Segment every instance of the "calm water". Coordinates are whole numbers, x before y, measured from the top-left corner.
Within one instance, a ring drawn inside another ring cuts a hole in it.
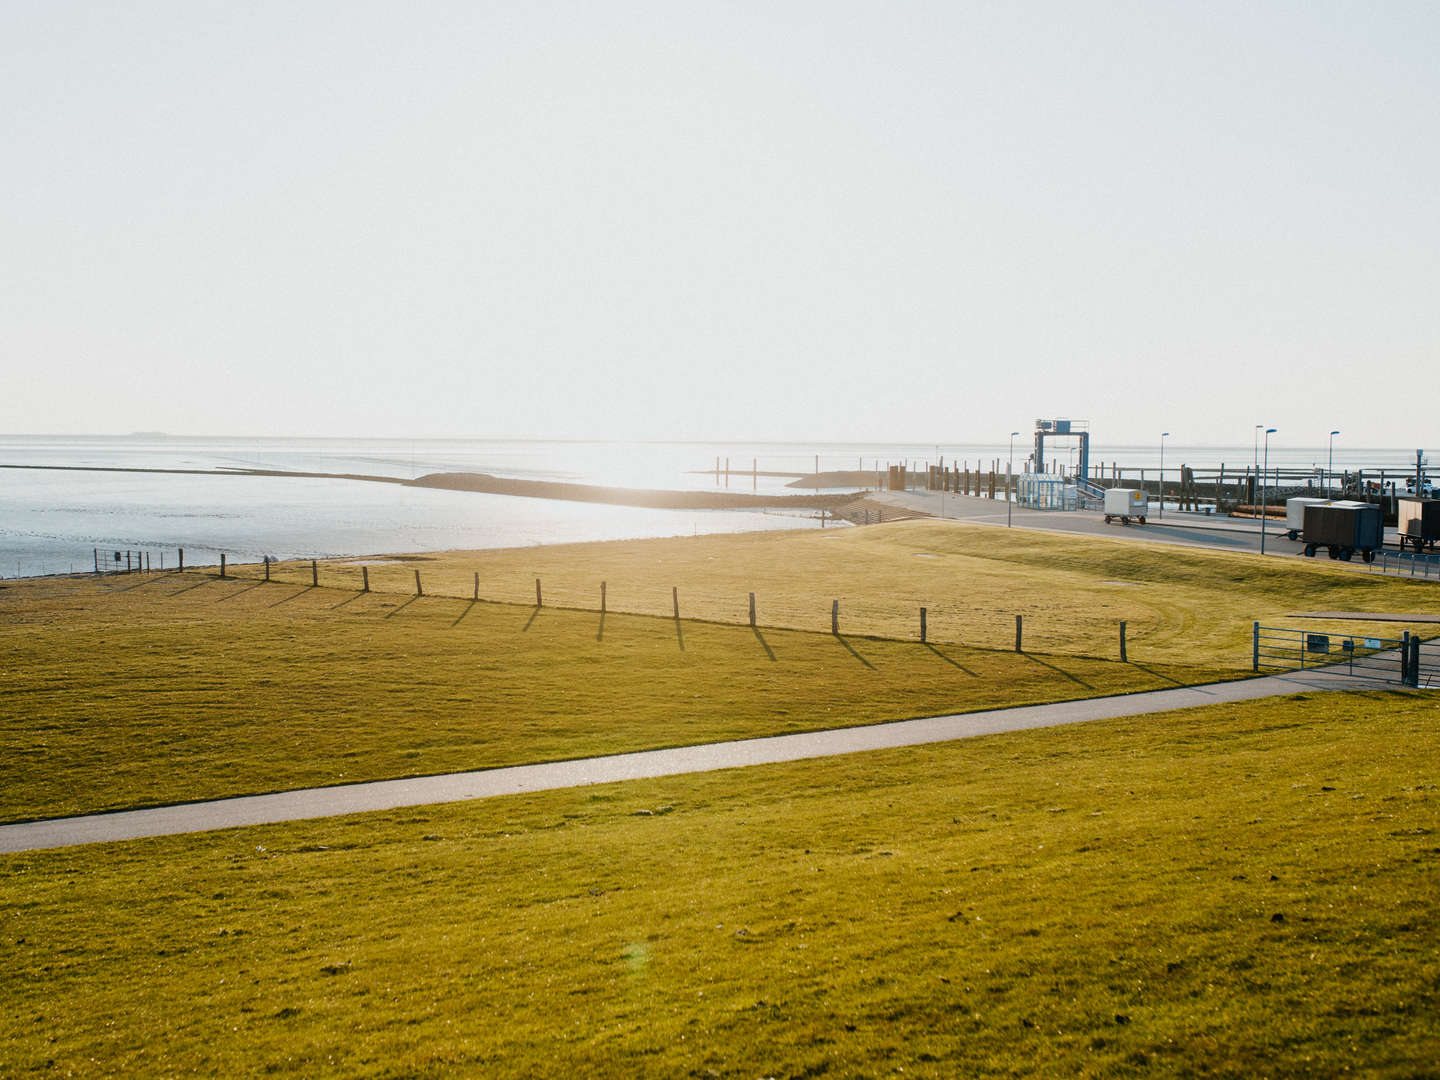
[[[819,526],[808,514],[654,510],[426,489],[343,480],[15,470],[0,470],[0,576],[25,576],[91,568],[94,551],[147,550],[171,562],[181,546],[189,563],[216,562],[222,550],[234,561],[406,552]],[[936,445],[613,443],[456,440],[367,440],[0,436],[0,463],[163,469],[259,468],[372,474],[407,478],[439,471],[483,472],[501,476],[649,488],[715,490],[716,476],[691,472],[731,463],[730,490],[752,491],[751,469],[809,473],[819,460],[821,470],[873,469],[891,462],[956,461],[973,466],[1009,456],[1007,445]],[[1166,464],[1242,466],[1251,459],[1252,447],[1188,447],[1167,443]],[[1413,450],[1352,450],[1342,456],[1338,446],[1335,467],[1400,468],[1415,459]],[[1091,459],[1149,468],[1158,462],[1158,448],[1095,446]],[[1326,449],[1271,446],[1270,464],[1286,467],[1326,463]],[[784,493],[786,480],[761,477],[753,490]],[[1029,434],[1015,439],[1017,469],[1029,450]],[[1069,460],[1059,443],[1048,451]]]

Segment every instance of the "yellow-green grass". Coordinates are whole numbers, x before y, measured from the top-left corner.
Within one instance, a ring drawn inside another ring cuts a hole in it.
[[[778,532],[445,553],[370,561],[371,588],[413,594],[416,569],[426,592],[469,598],[478,573],[481,598],[533,605],[536,577],[541,578],[545,603],[598,610],[603,581],[609,610],[670,615],[676,587],[683,616],[739,623],[748,621],[748,593],[755,592],[760,625],[827,632],[831,625],[832,601],[839,600],[841,632],[915,640],[919,632],[918,608],[926,606],[929,640],[996,648],[1012,646],[1017,613],[1024,617],[1025,644],[1038,651],[1114,658],[1120,621],[1125,620],[1132,655],[1144,660],[1249,667],[1251,622],[1282,623],[1294,612],[1335,610],[1407,613],[1440,611],[1440,585],[1365,572],[1356,566],[1125,540],[996,528],[956,522],[910,521],[871,527],[790,533]],[[321,584],[357,589],[362,581],[359,560],[343,560],[319,565]],[[1398,637],[1396,624],[1306,623],[1314,631]],[[309,563],[271,568],[276,577],[309,583]],[[264,572],[256,565],[238,569],[252,578]]]
[[[1440,1050],[1440,810],[1435,773],[1440,731],[1434,698],[1371,693],[1252,703],[801,763],[316,822],[0,857],[0,1075],[115,1075],[794,1077],[805,1076],[1432,1077]]]
[[[1231,673],[1217,666],[1137,663],[890,641],[594,613],[340,591],[186,575],[28,582],[0,588],[0,759],[7,763],[0,791],[0,820],[15,820],[293,788],[518,764],[1116,693],[1213,680]]]

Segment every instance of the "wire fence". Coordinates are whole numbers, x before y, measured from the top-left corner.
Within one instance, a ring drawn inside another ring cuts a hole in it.
[[[1009,611],[984,610],[956,603],[932,603],[922,597],[878,596],[847,593],[821,597],[811,589],[750,589],[719,583],[704,585],[659,580],[607,579],[554,575],[485,574],[448,565],[435,565],[423,557],[398,559],[222,564],[223,576],[236,580],[269,582],[299,587],[340,589],[391,598],[425,597],[694,621],[770,629],[833,633],[873,638],[1127,660],[1156,625],[1150,620],[1119,619],[1096,612],[1068,610],[1038,603],[1018,604]]]

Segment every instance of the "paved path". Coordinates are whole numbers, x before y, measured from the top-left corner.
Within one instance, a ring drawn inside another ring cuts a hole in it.
[[[0,853],[13,852],[273,823],[782,762],[961,739],[982,735],[1319,690],[1394,688],[1395,684],[1321,671],[1305,671],[1221,683],[1075,701],[908,720],[882,724],[576,760],[416,778],[307,789],[170,806],[0,826]]]

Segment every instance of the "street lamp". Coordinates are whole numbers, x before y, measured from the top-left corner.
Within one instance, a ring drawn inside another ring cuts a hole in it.
[[[1168,432],[1162,432],[1160,438],[1160,467],[1159,490],[1159,517],[1163,520],[1164,496],[1163,486],[1164,466],[1164,439],[1171,434]]]
[[[1263,491],[1260,507],[1260,552],[1263,557],[1265,552],[1266,510],[1268,499],[1268,489],[1262,489]],[[1267,428],[1265,432],[1265,453],[1264,464],[1265,474],[1261,474],[1268,485],[1268,456],[1268,443],[1269,435],[1275,433],[1277,429]]]
[[[1253,502],[1259,486],[1259,441],[1260,433],[1264,428],[1264,424],[1256,424],[1254,435],[1254,459],[1252,472],[1253,480],[1250,490],[1250,497]]]
[[[1010,433],[1009,452],[1009,462],[1007,468],[1007,527],[1011,527],[1013,515],[1013,446],[1014,438],[1020,433],[1017,431]]]
[[[1330,487],[1333,483],[1333,448],[1334,436],[1341,433],[1339,430],[1332,430],[1329,434],[1329,465],[1328,469],[1329,475],[1329,479],[1326,485],[1326,492],[1328,495]]]

